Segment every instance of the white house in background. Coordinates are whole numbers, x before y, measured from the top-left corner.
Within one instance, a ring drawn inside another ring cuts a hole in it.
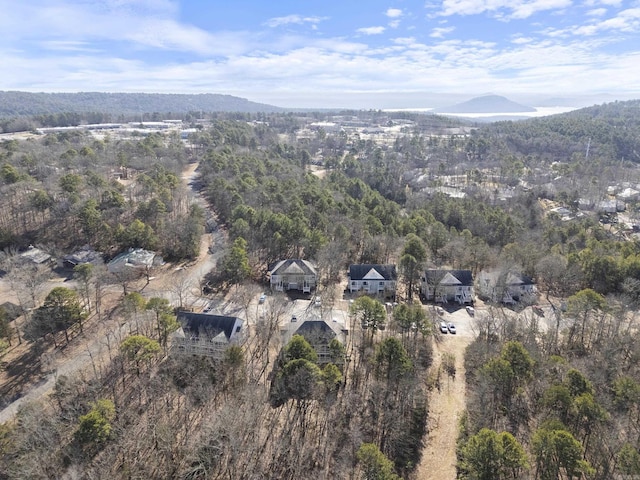
[[[27,250],[19,254],[19,257],[23,260],[31,262],[37,264],[47,264],[53,262],[54,260],[52,256],[46,252],[30,244]]]
[[[304,293],[308,293],[317,286],[318,277],[316,267],[310,262],[306,260],[296,259],[287,259],[275,263],[269,266],[268,274],[270,282],[271,288],[277,291],[282,291],[297,290]]]
[[[171,336],[171,354],[178,355],[194,355],[210,357],[219,360],[223,359],[225,350],[231,345],[239,343],[243,334],[243,320],[237,317],[224,316],[205,313],[197,313],[181,311],[177,315],[177,320],[180,326]]]
[[[148,251],[140,248],[130,249],[118,255],[107,264],[108,270],[111,272],[121,272],[129,268],[129,269],[136,268],[142,270],[164,264],[162,257],[154,252]]]
[[[493,272],[482,272],[478,275],[477,284],[479,294],[495,302],[501,302],[507,304],[515,304],[516,302],[534,300],[537,295],[537,289],[533,279],[523,274],[511,272],[491,271]]]
[[[421,278],[421,294],[428,300],[432,300],[438,303],[445,303],[454,302],[460,304],[472,304],[474,297],[473,277],[471,270],[426,270],[424,274]]]
[[[362,264],[354,264],[349,266],[349,280],[348,284],[350,293],[362,291],[368,294],[390,296],[395,295],[397,284],[397,276],[396,265]]]

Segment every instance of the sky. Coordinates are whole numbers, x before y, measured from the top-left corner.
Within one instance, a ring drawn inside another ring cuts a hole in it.
[[[364,0],[0,0],[0,90],[43,92],[88,92],[215,93],[232,95],[283,107],[426,108],[455,99],[463,100],[485,94],[495,94],[531,104],[546,98],[580,97],[621,99],[640,98],[640,0]]]

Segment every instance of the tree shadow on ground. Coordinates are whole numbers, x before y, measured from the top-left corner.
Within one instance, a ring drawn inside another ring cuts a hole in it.
[[[3,362],[2,368],[5,370],[3,375],[7,380],[0,385],[0,408],[2,408],[24,395],[31,387],[35,382],[39,381],[44,373],[42,369],[40,358],[42,354],[42,347],[32,343],[29,348],[23,353],[15,358],[7,362]]]

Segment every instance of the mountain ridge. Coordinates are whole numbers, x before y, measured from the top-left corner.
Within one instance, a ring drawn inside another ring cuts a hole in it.
[[[117,115],[121,114],[170,113],[180,114],[197,111],[212,112],[218,111],[247,113],[270,112],[281,112],[286,110],[279,107],[250,101],[244,98],[229,95],[209,93],[195,94],[130,93],[85,92],[63,93],[55,93],[12,91],[0,91],[0,118],[65,113],[82,113],[99,112]]]

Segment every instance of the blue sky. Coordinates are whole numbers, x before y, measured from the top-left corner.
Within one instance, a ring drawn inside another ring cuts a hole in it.
[[[353,108],[430,107],[434,99],[451,94],[469,98],[490,92],[518,100],[551,97],[610,94],[615,98],[640,98],[640,0],[387,0],[323,0],[100,0],[0,0],[0,90],[63,92],[87,91],[232,94],[256,101],[288,107],[349,107]]]

